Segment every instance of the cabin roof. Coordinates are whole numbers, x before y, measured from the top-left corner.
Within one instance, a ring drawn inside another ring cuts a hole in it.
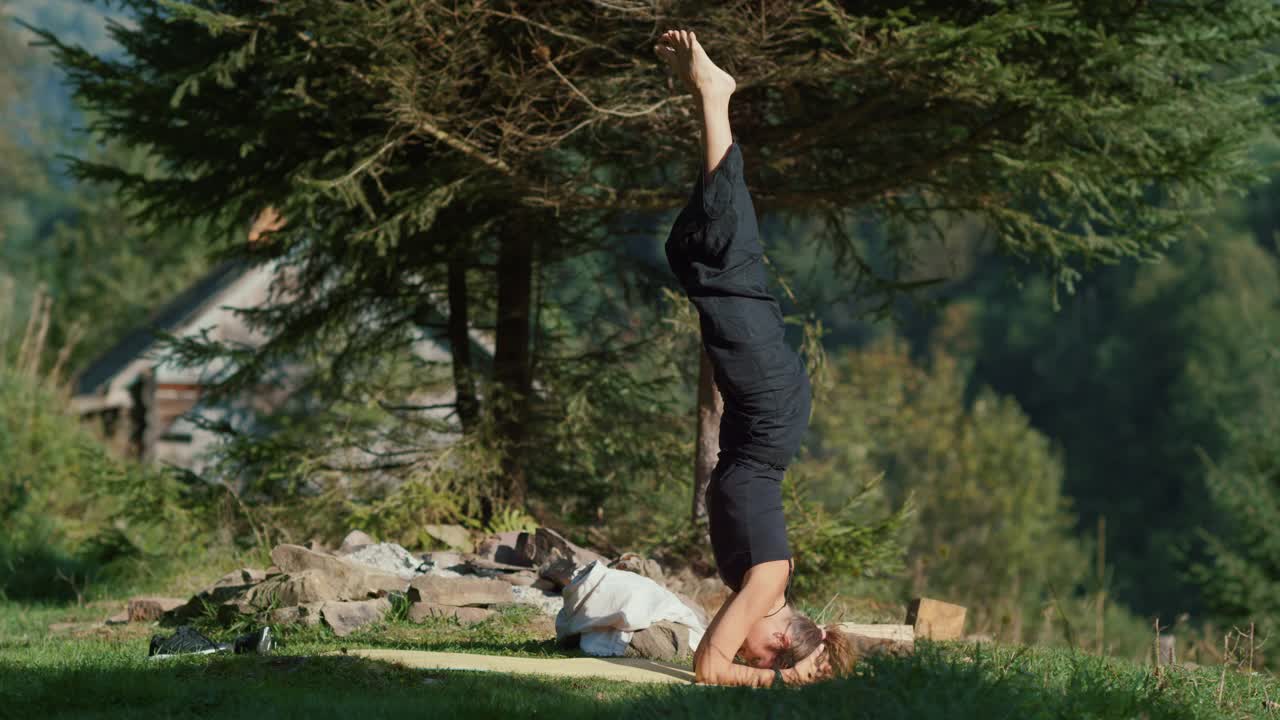
[[[190,321],[216,302],[220,295],[250,268],[244,260],[230,260],[222,263],[156,310],[147,321],[130,331],[114,345],[97,357],[78,374],[75,384],[75,394],[82,395],[98,393],[119,373],[148,349],[160,333],[172,332]]]
[[[147,321],[130,331],[114,345],[90,362],[77,376],[75,382],[75,396],[100,395],[113,381],[152,346],[160,334],[174,332],[189,324],[210,309],[218,306],[225,292],[252,270],[252,265],[245,260],[235,259],[223,262],[156,310]],[[492,349],[477,341],[473,331],[471,339],[472,360],[479,368],[488,369],[492,361]],[[444,324],[445,318],[438,308],[429,309],[428,321],[438,329]],[[438,331],[427,331],[431,342],[448,344]]]

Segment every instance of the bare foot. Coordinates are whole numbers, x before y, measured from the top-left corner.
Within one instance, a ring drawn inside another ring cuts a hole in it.
[[[666,62],[681,79],[697,101],[726,102],[737,86],[733,77],[712,62],[692,31],[678,30],[669,30],[659,37],[654,47],[655,53]]]

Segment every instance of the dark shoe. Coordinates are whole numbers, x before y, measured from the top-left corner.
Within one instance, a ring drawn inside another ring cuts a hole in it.
[[[204,636],[190,626],[182,626],[171,636],[167,638],[157,635],[152,637],[148,656],[161,657],[183,654],[209,654],[221,652],[270,654],[274,647],[274,637],[269,626],[237,637],[233,643],[217,643]]]
[[[223,647],[204,636],[189,625],[185,625],[178,628],[174,634],[167,638],[157,635],[153,636],[150,641],[149,656],[166,656],[182,654],[205,654],[219,652]]]
[[[235,654],[252,653],[264,655],[270,655],[274,647],[274,638],[269,625],[236,638],[233,644]]]

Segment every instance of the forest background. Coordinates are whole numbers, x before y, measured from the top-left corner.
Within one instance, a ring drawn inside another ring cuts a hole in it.
[[[1280,295],[1275,124],[1250,128],[1237,168],[1216,170],[1240,191],[1212,188],[1160,258],[1117,257],[1082,270],[1063,292],[1061,269],[1003,253],[980,217],[937,210],[902,215],[841,209],[847,245],[818,241],[834,213],[780,209],[761,218],[775,288],[818,382],[813,425],[804,453],[789,474],[788,516],[799,563],[797,588],[811,600],[898,602],[909,595],[934,595],[971,607],[972,628],[1014,641],[1068,643],[1138,658],[1147,652],[1153,620],[1198,639],[1214,629],[1255,622],[1264,635],[1280,624],[1280,444],[1275,347]],[[201,553],[260,549],[279,539],[334,538],[357,524],[380,536],[417,544],[422,523],[457,522],[494,531],[546,522],[583,540],[707,567],[709,552],[689,514],[696,419],[696,328],[660,253],[676,205],[565,227],[574,240],[531,261],[532,375],[542,392],[525,413],[521,489],[513,494],[502,413],[486,402],[449,462],[405,467],[394,489],[361,484],[358,474],[327,469],[321,459],[337,444],[360,444],[395,416],[394,440],[408,444],[436,427],[369,401],[414,384],[457,381],[439,368],[408,366],[391,335],[359,348],[352,368],[324,367],[315,380],[346,379],[229,442],[215,472],[237,480],[234,488],[113,458],[59,409],[68,376],[243,242],[245,214],[178,223],[112,184],[73,171],[67,155],[156,179],[168,171],[155,155],[118,137],[77,132],[96,115],[70,98],[64,70],[31,31],[7,22],[0,37],[0,91],[5,110],[0,146],[0,270],[4,272],[0,380],[0,501],[0,589],[14,599],[55,600],[77,592],[77,577],[107,586],[168,562],[190,562]],[[136,26],[125,8],[59,1],[9,0],[2,12],[107,57],[122,57],[106,18]],[[474,328],[498,323],[491,277],[477,268],[500,261],[495,248],[466,272]],[[47,304],[50,325],[35,350],[25,323]],[[690,161],[669,176],[682,194],[694,163]],[[580,239],[602,231],[617,241],[602,248]],[[175,528],[186,534],[187,557],[172,551]],[[863,265],[860,283],[850,279],[850,248]],[[360,203],[347,188],[331,187],[329,197]],[[186,346],[191,358],[221,349]],[[319,357],[323,345],[288,350]],[[189,20],[217,28],[217,17]]]

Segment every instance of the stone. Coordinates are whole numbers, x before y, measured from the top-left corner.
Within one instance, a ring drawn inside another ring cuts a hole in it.
[[[274,606],[294,606],[307,603],[355,599],[365,599],[368,593],[362,593],[355,597],[350,594],[331,577],[320,570],[305,570],[273,577],[254,587],[245,597],[245,603],[252,607],[264,609]]]
[[[363,546],[376,544],[375,540],[365,532],[358,530],[351,530],[344,538],[338,550],[338,554],[343,555],[347,554]]]
[[[527,570],[507,573],[499,573],[494,576],[495,579],[505,582],[514,586],[533,586],[540,578],[534,572]]]
[[[428,535],[453,549],[470,552],[472,548],[472,542],[470,532],[460,525],[426,525],[422,528]]]
[[[689,659],[693,651],[689,641],[690,628],[682,624],[670,621],[659,621],[648,627],[634,632],[624,653],[624,657],[635,657],[667,662],[675,662]]]
[[[717,577],[700,577],[687,567],[665,576],[665,586],[688,604],[700,606],[708,617],[713,617],[727,600],[731,593],[728,587]]]
[[[408,580],[392,573],[381,572],[355,562],[348,562],[345,558],[319,553],[294,545],[280,545],[272,550],[272,560],[288,575],[314,570],[327,577],[333,584],[339,594],[338,600],[361,600],[387,592],[395,591],[404,592],[408,584]]]
[[[476,555],[483,557],[494,562],[517,565],[528,564],[516,553],[516,546],[521,533],[516,530],[488,536],[481,540],[476,547]]]
[[[427,571],[453,570],[456,574],[466,562],[462,553],[454,551],[433,551],[435,552],[424,553],[421,557],[424,562],[428,564]]]
[[[267,617],[271,624],[278,625],[286,625],[295,624],[303,622],[303,609],[299,606],[278,607],[269,612]]]
[[[926,598],[914,598],[909,605],[905,623],[913,626],[915,637],[933,640],[953,640],[962,638],[966,609],[962,606]]]
[[[241,568],[228,573],[214,583],[213,587],[230,587],[248,585],[254,584],[265,580],[267,575],[267,571],[249,568]]]
[[[629,552],[623,554],[609,566],[613,569],[629,571],[654,580],[660,584],[665,584],[664,573],[659,563],[651,558],[646,558],[637,553]]]
[[[608,564],[608,559],[593,551],[578,546],[570,542],[559,533],[549,528],[539,527],[534,534],[522,533],[518,536],[516,551],[521,560],[535,566],[541,566],[548,562],[561,557],[571,559],[577,568],[586,565],[596,560],[600,560]]]
[[[511,589],[516,603],[534,605],[545,615],[555,617],[564,606],[563,596],[556,592],[545,591],[533,586],[528,587],[518,586],[512,586]]]
[[[128,611],[126,610],[111,616],[104,621],[106,625],[112,625],[127,624],[129,621]]]
[[[410,621],[417,623],[426,622],[429,618],[448,617],[454,618],[464,625],[471,625],[481,621],[495,614],[493,610],[477,607],[454,606],[425,602],[416,602],[409,605],[408,617]]]
[[[577,567],[571,558],[561,557],[548,562],[539,569],[539,577],[551,581],[557,590],[562,590],[566,585],[570,584],[577,571]]]
[[[253,610],[301,605],[309,603],[339,601],[361,601],[393,592],[405,592],[409,581],[398,576],[374,571],[366,571],[356,565],[344,563],[327,569],[314,568],[284,574],[270,578],[249,590],[244,597],[241,604]]]
[[[384,597],[367,600],[354,601],[325,602],[320,609],[320,616],[338,637],[345,637],[359,628],[381,621],[392,606],[390,601]]]
[[[324,541],[316,538],[313,538],[308,541],[304,547],[307,549],[317,553],[328,554],[333,552],[334,548]]]
[[[184,605],[186,601],[178,598],[156,597],[136,597],[129,600],[126,611],[129,622],[150,622],[158,620],[166,613]]]
[[[448,578],[427,575],[415,579],[411,582],[408,593],[411,602],[422,602],[442,605],[463,606],[471,605],[482,606],[514,601],[513,586],[500,580],[470,577]]]
[[[322,621],[321,611],[325,604],[324,602],[314,602],[296,606],[296,614],[297,620],[303,624],[310,626],[320,625]]]
[[[216,607],[216,612],[214,616],[214,622],[219,625],[226,626],[233,624],[247,615],[255,615],[261,612],[259,608],[242,600],[238,600],[222,604]]]
[[[212,585],[200,591],[185,603],[162,614],[160,621],[166,625],[177,625],[201,615],[206,605],[219,606],[230,603],[241,602],[246,594],[257,584],[268,578],[268,573],[260,570],[245,568],[241,568],[228,573],[223,576]]]
[[[407,580],[426,572],[427,568],[424,561],[396,543],[377,543],[364,545],[341,557],[344,561],[356,563],[369,569],[396,575]]]
[[[476,571],[493,571],[512,572],[525,571],[530,570],[528,566],[517,564],[498,562],[477,554],[467,553],[460,554],[461,562],[465,569],[470,569]]]
[[[281,544],[272,549],[271,556],[273,563],[284,573],[293,573],[314,569],[332,572],[342,572],[343,566],[351,566],[346,561],[330,554],[291,544]]]
[[[514,562],[518,564],[535,565],[537,558],[537,550],[533,540],[534,534],[527,532],[520,532],[517,537],[517,543],[515,549],[517,558]]]

